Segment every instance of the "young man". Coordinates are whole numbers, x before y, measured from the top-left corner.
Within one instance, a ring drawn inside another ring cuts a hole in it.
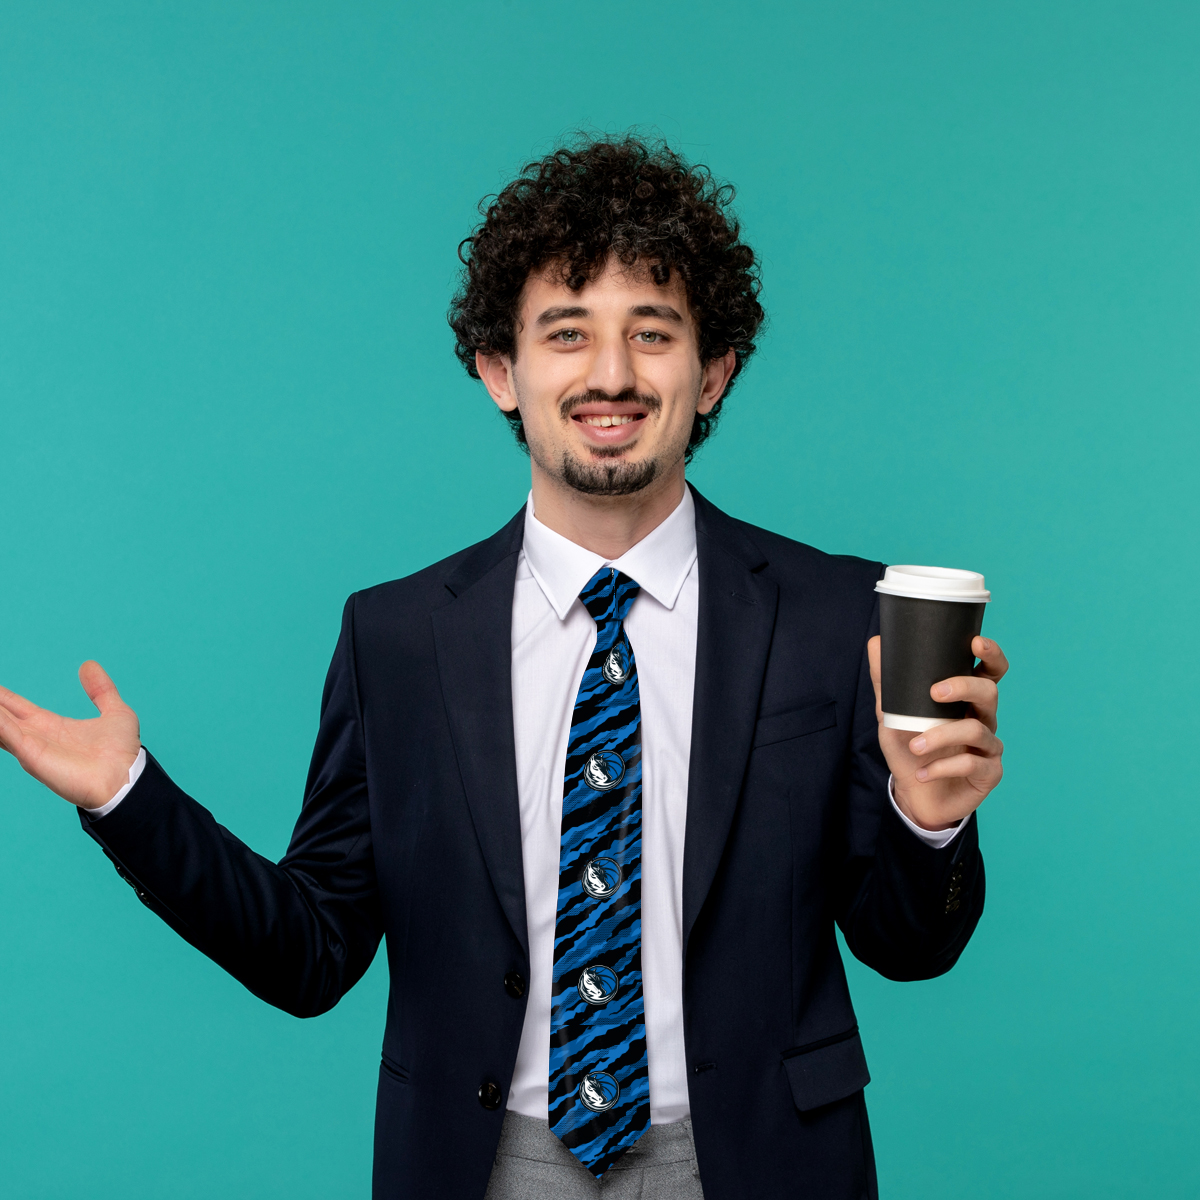
[[[82,810],[81,821],[149,908],[263,999],[299,1016],[325,1012],[359,979],[386,933],[392,984],[376,1104],[375,1197],[806,1197],[853,1200],[877,1194],[863,1090],[869,1078],[833,930],[837,921],[853,954],[893,980],[928,978],[951,968],[979,920],[985,891],[973,812],[1001,777],[996,684],[1008,665],[996,644],[976,638],[977,673],[934,686],[935,699],[968,701],[974,716],[914,737],[879,724],[876,581],[882,564],[829,555],[727,517],[685,484],[685,463],[710,431],[761,323],[755,259],[728,210],[730,194],[663,147],[630,140],[584,142],[532,164],[495,201],[472,239],[451,316],[460,358],[510,420],[533,465],[530,502],[493,537],[413,576],[351,596],[328,678],[304,804],[286,857],[277,865],[257,856],[176,787],[140,744],[137,719],[95,662],[79,673],[101,716],[70,722],[0,690],[0,741],[28,771]]]

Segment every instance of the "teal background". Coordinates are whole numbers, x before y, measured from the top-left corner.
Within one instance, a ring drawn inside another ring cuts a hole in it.
[[[980,815],[990,894],[980,930],[952,975],[902,986],[849,966],[874,1080],[867,1092],[886,1199],[1194,1197],[1199,1190],[1196,1004],[1196,479],[1200,226],[1200,8],[1188,3],[607,4],[9,3],[0,19],[0,681],[50,707],[86,715],[75,668],[96,656],[141,716],[145,741],[181,783],[259,851],[281,855],[297,808],[342,602],[351,590],[412,571],[494,531],[524,499],[528,468],[481,389],[456,366],[443,316],[476,201],[571,128],[653,129],[736,184],[747,237],[762,255],[770,329],[691,478],[727,510],[832,551],[982,569],[995,595],[986,623],[1014,662],[1002,696],[1007,778]],[[26,1198],[367,1197],[374,1083],[385,1005],[383,958],[332,1014],[301,1023],[258,1002],[141,908],[62,802],[0,762],[0,1192]]]

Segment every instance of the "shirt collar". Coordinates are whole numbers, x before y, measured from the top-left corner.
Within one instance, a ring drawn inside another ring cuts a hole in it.
[[[530,571],[560,620],[565,620],[580,592],[600,567],[612,566],[637,582],[641,588],[667,609],[672,609],[697,556],[694,505],[690,489],[685,485],[683,498],[674,511],[644,538],[617,559],[608,560],[570,541],[536,519],[531,491],[526,505],[523,549]]]

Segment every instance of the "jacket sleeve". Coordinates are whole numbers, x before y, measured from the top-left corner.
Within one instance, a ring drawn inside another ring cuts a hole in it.
[[[372,849],[363,734],[354,658],[354,596],[345,606],[341,633],[324,689],[320,725],[301,812],[285,857],[277,864],[257,854],[219,824],[206,809],[176,786],[150,754],[140,780],[112,812],[96,821],[80,813],[84,829],[103,849],[148,908],[262,999],[299,1017],[325,1013],[357,982],[372,961],[382,933]]]
[[[963,951],[983,911],[985,885],[983,863],[978,844],[977,821],[974,813],[956,838],[941,850],[929,846],[907,829],[890,802],[887,789],[889,772],[879,744],[874,690],[869,671],[865,642],[880,631],[877,598],[865,636],[854,704],[850,768],[847,791],[845,852],[838,884],[837,920],[853,955],[889,979],[901,981],[931,978],[949,971]]]

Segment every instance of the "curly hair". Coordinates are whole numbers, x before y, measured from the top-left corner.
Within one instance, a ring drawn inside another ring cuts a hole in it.
[[[755,349],[755,338],[766,316],[758,300],[761,284],[754,251],[740,239],[740,226],[731,209],[734,187],[716,182],[707,167],[690,164],[665,144],[630,135],[610,140],[582,136],[525,167],[496,197],[486,197],[478,208],[484,220],[458,247],[464,270],[447,318],[457,338],[456,355],[471,376],[478,379],[475,354],[515,356],[518,305],[529,275],[548,266],[560,269],[563,283],[576,292],[600,274],[611,257],[627,268],[642,263],[661,287],[678,271],[698,327],[699,355],[705,365],[734,349],[737,360],[725,396]],[[686,451],[688,460],[713,431],[725,397],[707,415],[697,415]],[[520,413],[506,413],[520,445],[527,446]]]

